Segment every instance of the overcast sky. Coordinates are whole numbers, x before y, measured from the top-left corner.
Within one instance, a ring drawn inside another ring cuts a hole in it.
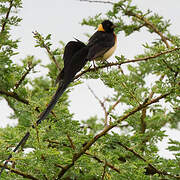
[[[19,26],[13,30],[13,38],[20,38],[21,42],[19,45],[19,51],[20,53],[17,57],[17,59],[23,58],[29,55],[34,55],[37,59],[41,59],[43,64],[46,64],[50,62],[48,57],[45,51],[39,48],[34,48],[35,42],[33,38],[32,31],[38,30],[37,31],[45,35],[51,33],[52,37],[53,47],[58,47],[60,39],[66,43],[76,37],[86,43],[88,39],[85,34],[86,33],[91,34],[95,32],[95,28],[79,25],[83,18],[96,15],[98,13],[106,13],[112,6],[103,4],[82,2],[78,0],[55,0],[51,1],[45,0],[23,0],[23,9],[20,10],[19,15],[23,19]],[[112,91],[112,90],[105,88],[101,81],[97,80],[90,80],[85,83],[76,87],[74,91],[70,93],[71,106],[70,110],[75,113],[75,119],[87,119],[89,116],[98,115],[98,117],[103,117],[103,111],[86,86],[90,86],[100,98],[108,96]],[[134,4],[138,5],[140,9],[148,10],[149,9],[161,15],[166,19],[171,19],[172,26],[169,28],[171,32],[177,35],[180,31],[180,23],[179,19],[180,15],[180,0],[153,0],[149,1],[145,0],[133,0]],[[151,41],[152,35],[144,31],[144,32],[136,33],[126,38],[123,33],[118,34],[118,47],[115,54],[120,56],[122,54],[128,58],[132,58],[139,53],[143,52],[142,43],[149,42]],[[0,103],[0,125],[4,127],[9,122],[8,115],[13,112],[8,107],[6,102],[3,99]],[[178,139],[175,137],[180,137],[180,133],[177,131],[169,131],[166,133],[170,134],[173,139]],[[164,141],[161,145],[162,149],[166,145]],[[46,72],[39,72],[40,74],[44,74]],[[11,124],[16,121],[11,120]],[[163,149],[162,154],[165,152]],[[117,2],[116,0],[111,2]],[[152,36],[155,38],[158,36]]]

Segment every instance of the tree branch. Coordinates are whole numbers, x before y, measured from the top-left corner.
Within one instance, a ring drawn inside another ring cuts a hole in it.
[[[88,86],[88,88],[92,94],[95,98],[95,100],[96,98],[104,111],[105,116],[105,120],[104,123],[105,121],[105,126],[106,126],[108,122],[107,123],[108,119],[108,113],[105,106],[105,102],[101,101],[96,95],[92,89]]]
[[[107,113],[108,116],[116,107],[121,101],[121,98],[119,98],[112,106]]]
[[[98,3],[109,4],[114,5],[114,3],[110,1],[106,1],[92,0],[81,0],[79,1],[85,2],[94,3]]]
[[[86,151],[85,154],[96,160],[101,163],[105,164],[105,161],[100,159],[100,158],[95,155],[90,153],[91,152]],[[120,173],[120,170],[119,169],[115,167],[111,164],[107,162],[106,161],[107,166],[113,170],[119,173]],[[55,145],[60,145],[60,143],[54,140],[51,140],[47,139],[46,141],[50,143],[57,144]],[[63,146],[68,147],[73,149],[76,148],[74,144],[73,147],[71,144],[71,146],[64,144],[63,144]],[[62,170],[64,167],[64,166],[57,164],[56,165],[56,166],[61,168]],[[69,141],[71,141],[70,144],[72,143],[73,144],[72,140]]]
[[[118,173],[120,173],[120,170],[111,164],[102,160],[96,156],[88,152],[85,152],[85,154],[91,157],[101,163],[105,164],[105,162],[107,166]]]
[[[8,97],[11,97],[17,100],[18,101],[23,103],[29,105],[29,101],[25,99],[20,97],[17,93],[13,92],[9,92],[2,90],[0,90],[0,94],[5,95]]]
[[[180,179],[180,177],[179,176],[175,176],[170,174],[167,172],[158,170],[155,166],[150,163],[142,156],[135,151],[131,148],[128,147],[120,142],[117,142],[117,144],[118,144],[124,148],[128,151],[132,152],[135,156],[147,163],[150,168],[154,170],[154,171],[160,175],[167,175],[177,179]]]
[[[145,24],[144,25],[149,28],[153,30],[154,32],[160,36],[162,41],[165,43],[167,48],[170,48],[170,46],[167,41],[168,38],[163,35],[158,29],[155,25],[148,21],[149,20],[145,18],[145,17],[138,14],[136,14],[131,11],[126,11],[125,9],[125,14],[131,16],[135,17],[140,20],[144,22]]]
[[[29,174],[27,174],[23,172],[7,166],[5,166],[5,169],[10,170],[10,171],[23,177],[24,178],[30,179],[33,180],[38,180],[38,178],[36,178],[33,176]],[[0,167],[4,167],[4,165],[0,164]]]
[[[61,69],[58,63],[57,62],[55,57],[52,53],[50,49],[51,48],[47,46],[44,42],[44,40],[43,40],[41,35],[40,35],[37,31],[33,32],[34,37],[37,39],[39,39],[37,40],[41,42],[41,46],[39,46],[45,48],[48,54],[55,64],[57,68],[59,71],[60,73],[61,71]]]
[[[26,72],[25,72],[21,78],[15,85],[14,89],[17,89],[19,87],[26,77],[30,72],[36,65],[35,63],[33,66],[32,62],[29,62],[28,64],[28,68]]]
[[[61,69],[54,56],[50,50],[50,48],[43,43],[43,47],[44,47],[51,58],[54,62],[56,66],[60,73],[61,71]]]
[[[127,113],[118,120],[114,124],[104,127],[106,128],[89,141],[86,144],[78,153],[74,154],[74,156],[71,164],[66,165],[60,172],[57,179],[60,179],[74,164],[90,147],[99,139],[103,136],[109,131],[115,127],[121,122],[137,112],[150,105],[155,103],[171,94],[171,92],[164,94],[157,97],[148,102],[145,101],[144,103],[133,109],[129,112]]]
[[[104,164],[102,177],[101,179],[104,180],[105,179],[106,171],[107,163],[106,160]]]
[[[6,25],[8,20],[11,9],[13,6],[13,0],[11,0],[9,6],[8,10],[5,17],[4,24],[3,22],[1,30],[0,35],[4,32],[5,28]]]
[[[73,142],[70,136],[69,135],[68,133],[67,136],[67,137],[70,143],[72,149],[75,150],[76,148],[76,147]]]
[[[89,72],[98,71],[96,70],[101,69],[114,66],[119,66],[123,64],[133,63],[143,61],[147,61],[158,57],[162,55],[164,55],[170,53],[174,51],[176,51],[180,50],[180,48],[173,48],[173,49],[158,53],[157,54],[142,58],[132,59],[134,60],[129,60],[127,59],[126,61],[111,63],[106,64],[99,66],[95,68],[88,68],[88,69],[83,71],[76,75],[74,79],[76,79],[80,77],[86,73]]]

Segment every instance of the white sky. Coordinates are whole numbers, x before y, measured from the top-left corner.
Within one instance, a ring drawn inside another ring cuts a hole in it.
[[[92,16],[98,13],[103,13],[110,9],[109,5],[98,4],[82,2],[78,0],[55,0],[51,1],[43,0],[23,0],[23,9],[20,10],[19,14],[23,19],[19,26],[13,30],[13,38],[20,38],[21,42],[19,45],[19,50],[20,54],[16,58],[23,58],[29,55],[34,55],[37,59],[41,59],[43,64],[46,64],[50,62],[45,50],[34,47],[35,41],[33,38],[32,31],[38,30],[37,31],[46,35],[50,33],[52,34],[53,47],[58,47],[60,39],[66,43],[76,37],[81,40],[86,42],[88,38],[85,35],[85,33],[93,33],[96,29],[85,26],[81,26],[80,23],[83,18],[87,18],[88,16]],[[100,106],[87,88],[88,85],[95,90],[96,95],[102,98],[108,96],[112,91],[112,90],[105,88],[101,81],[97,80],[90,80],[85,83],[75,88],[70,94],[71,106],[70,110],[75,113],[75,119],[87,119],[89,116],[98,115],[98,117],[103,117],[103,112]],[[148,10],[149,9],[161,15],[166,19],[170,19],[172,24],[170,31],[177,35],[180,31],[179,10],[180,4],[180,0],[153,0],[149,1],[145,0],[133,0],[134,3],[138,5],[140,9]],[[126,38],[123,33],[118,34],[118,47],[115,54],[120,56],[122,54],[128,58],[132,58],[139,53],[143,52],[142,43],[149,42],[151,41],[152,35],[144,31],[145,32],[136,33]],[[12,113],[4,99],[0,103],[0,126],[3,127],[8,123],[14,123],[16,122],[8,119],[8,114]],[[166,134],[170,134],[170,137],[177,140],[180,135],[179,131],[168,130]],[[170,157],[174,157],[168,154],[164,149],[166,145],[165,140],[161,144],[162,149],[161,154]],[[39,74],[44,74],[45,72],[40,71]],[[156,38],[158,36],[152,36]]]

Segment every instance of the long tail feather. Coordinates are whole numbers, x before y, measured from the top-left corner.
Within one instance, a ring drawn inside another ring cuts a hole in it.
[[[30,136],[30,132],[28,130],[27,133],[25,135],[14,149],[13,152],[15,153],[22,144],[26,144],[25,143],[29,137]],[[1,180],[1,175],[3,171],[8,163],[12,156],[12,154],[10,154],[2,167],[0,173],[0,178]]]
[[[66,89],[67,87],[70,83],[71,82],[62,82],[62,84],[60,83],[57,90],[56,91],[56,92],[52,98],[46,109],[42,112],[39,118],[36,122],[36,125],[38,125],[44,120],[54,107],[58,100],[62,95]]]
[[[63,76],[63,81],[59,83],[58,89],[52,98],[46,109],[42,112],[39,118],[36,122],[36,125],[39,125],[47,116],[51,111],[57,102],[73,79],[77,72],[78,72],[83,68],[87,61],[86,58],[89,50],[87,46],[85,46],[82,48],[72,56],[71,57],[70,61],[71,61],[66,69],[65,73]],[[21,146],[26,143],[26,142],[30,135],[30,133],[28,130],[27,132],[13,151],[14,152],[16,152],[20,146]],[[11,153],[1,169],[0,174],[0,179],[2,173],[9,161],[12,157],[12,155]],[[31,126],[34,128],[34,125]]]

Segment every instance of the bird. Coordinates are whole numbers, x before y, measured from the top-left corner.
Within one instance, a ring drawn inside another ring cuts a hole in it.
[[[55,93],[47,107],[40,115],[38,120],[36,121],[36,125],[40,124],[42,120],[44,120],[51,111],[57,102],[68,86],[73,80],[73,79],[77,73],[78,72],[83,68],[88,61],[97,60],[105,61],[113,54],[116,49],[117,45],[117,38],[115,32],[114,34],[114,29],[117,27],[109,20],[105,20],[100,24],[99,25],[97,31],[92,35],[88,41],[87,45],[80,41],[81,40],[76,39],[76,41],[70,41],[65,47],[63,58],[64,62],[64,67],[57,77],[56,82],[57,83],[59,83],[58,87]]]
[[[116,50],[117,44],[117,37],[115,33],[114,32],[114,28],[116,28],[116,24],[115,26],[111,21],[107,20],[104,20],[98,27],[98,29],[90,38],[87,45],[89,47],[89,51],[87,56],[87,60],[100,60],[104,61],[108,59],[114,52]]]
[[[114,28],[116,27],[112,22],[108,20],[104,20],[98,27],[97,31],[90,37],[87,44],[85,44],[76,38],[75,41],[69,41],[65,47],[63,57],[64,63],[64,67],[57,77],[56,82],[57,84],[58,82],[58,87],[55,93],[47,107],[40,115],[35,125],[33,123],[32,128],[34,128],[38,125],[44,120],[45,120],[48,115],[51,111],[68,86],[73,80],[75,76],[85,65],[88,61],[100,60],[105,61],[113,54],[117,46],[117,38],[114,32]],[[14,153],[18,150],[20,146],[24,145],[28,139],[30,135],[30,131],[27,131],[25,135],[14,149],[13,152]],[[1,169],[0,174],[0,178],[2,173],[9,161],[12,157],[12,154],[10,154]]]

